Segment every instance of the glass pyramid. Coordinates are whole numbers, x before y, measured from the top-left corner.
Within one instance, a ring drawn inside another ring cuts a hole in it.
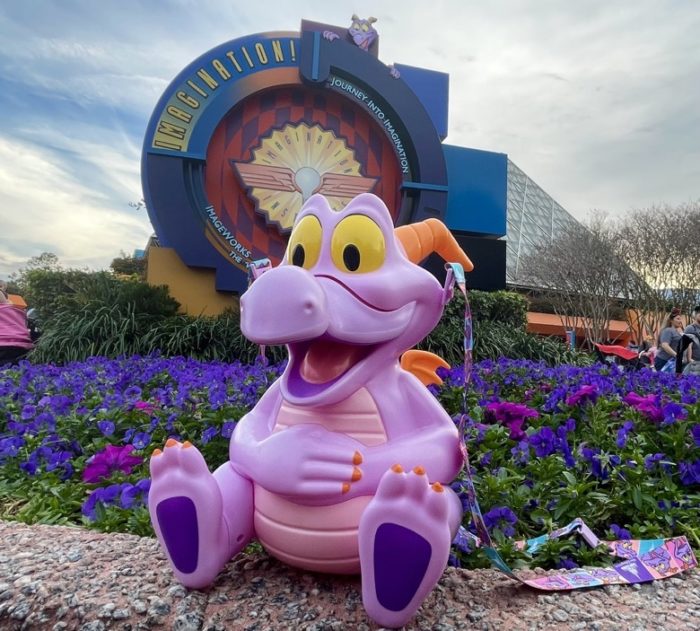
[[[507,284],[531,285],[520,264],[527,254],[549,245],[557,234],[568,227],[581,224],[518,167],[508,159],[507,170],[507,215],[506,280]]]

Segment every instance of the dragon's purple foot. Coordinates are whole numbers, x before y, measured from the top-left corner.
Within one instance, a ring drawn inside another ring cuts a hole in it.
[[[452,499],[447,491],[438,483],[430,484],[422,467],[416,467],[412,473],[407,474],[396,465],[382,477],[375,496],[365,510],[360,521],[359,538],[363,601],[366,610],[372,619],[386,627],[400,627],[408,622],[440,578],[447,563],[451,540]]]
[[[229,531],[232,524],[224,509],[221,489],[216,477],[211,474],[201,453],[188,442],[182,444],[169,438],[163,451],[155,450],[150,463],[152,483],[149,495],[149,508],[152,522],[161,546],[171,562],[177,579],[184,585],[191,588],[201,588],[211,583],[234,552],[235,539],[239,537],[238,548],[246,544],[250,536],[250,528],[246,529],[246,514],[238,525],[239,534],[232,532],[234,543],[230,541]],[[248,514],[247,521],[252,519]]]

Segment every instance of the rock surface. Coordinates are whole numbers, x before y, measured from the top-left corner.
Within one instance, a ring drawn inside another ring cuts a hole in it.
[[[26,525],[0,521],[0,627],[1,631],[44,629],[55,631],[77,629],[82,631],[168,629],[179,631],[374,630],[380,628],[367,618],[361,602],[359,578],[335,577],[311,574],[290,568],[263,554],[241,555],[229,563],[214,585],[207,592],[189,591],[177,584],[155,540],[122,534],[103,534],[78,528]],[[614,586],[568,593],[542,594],[520,585],[494,570],[468,571],[449,568],[407,629],[445,631],[456,629],[477,629],[485,631],[526,631],[543,629],[609,631],[697,631],[700,627],[700,572],[696,570],[669,579],[639,586]]]

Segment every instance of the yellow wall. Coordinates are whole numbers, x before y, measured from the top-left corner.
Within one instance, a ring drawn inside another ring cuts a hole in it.
[[[181,312],[194,316],[203,315],[218,315],[228,308],[238,309],[238,297],[234,294],[215,291],[215,270],[190,268],[181,261],[173,248],[169,248],[150,246],[148,250],[148,257],[146,277],[148,283],[152,285],[167,285],[171,296],[181,304]]]

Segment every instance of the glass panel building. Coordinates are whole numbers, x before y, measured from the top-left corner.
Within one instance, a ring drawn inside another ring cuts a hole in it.
[[[521,262],[527,254],[549,245],[557,234],[568,227],[580,225],[570,214],[517,166],[508,159],[507,168],[507,210],[506,283],[527,286],[532,284],[526,276],[521,266]]]

